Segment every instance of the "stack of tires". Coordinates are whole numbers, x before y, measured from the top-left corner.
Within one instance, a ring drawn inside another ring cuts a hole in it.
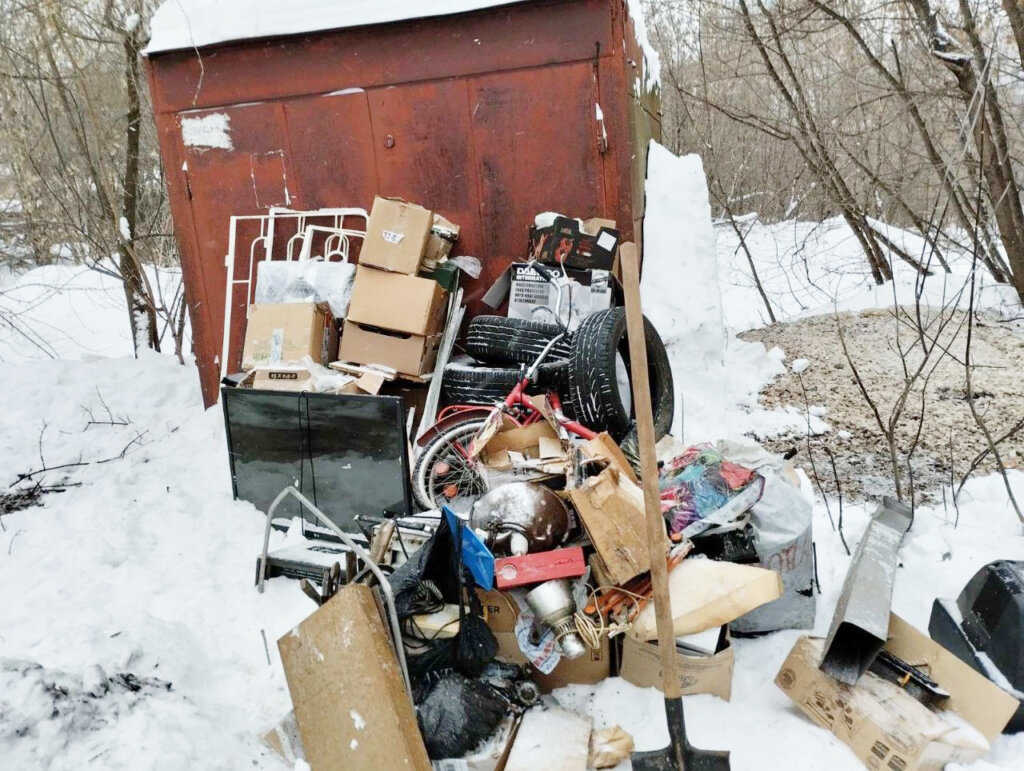
[[[606,431],[618,442],[630,431],[632,419],[629,355],[624,308],[613,308],[586,316],[573,334],[556,342],[541,366],[533,390],[538,393],[555,390],[561,397],[565,414],[597,432]],[[532,364],[548,344],[562,332],[558,326],[542,322],[484,315],[470,321],[465,346],[467,352],[478,364],[450,364],[445,370],[442,391],[446,404],[494,404],[503,400],[519,381],[525,366]],[[674,393],[671,370],[664,344],[653,325],[645,318],[645,335],[656,432],[658,436],[669,432],[674,414]]]

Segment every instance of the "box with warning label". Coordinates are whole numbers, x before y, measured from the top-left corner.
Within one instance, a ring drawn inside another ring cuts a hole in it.
[[[583,318],[595,312],[611,308],[613,299],[613,288],[611,272],[607,270],[578,270],[569,268],[565,271],[569,282],[568,291],[563,288],[560,312],[561,319],[571,331],[575,329]],[[511,279],[508,312],[509,318],[530,319],[554,323],[555,317],[556,288],[548,282],[528,263],[513,263],[511,267]]]

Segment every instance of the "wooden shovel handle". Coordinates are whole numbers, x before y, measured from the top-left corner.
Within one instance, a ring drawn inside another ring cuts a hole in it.
[[[679,699],[682,694],[676,667],[674,638],[665,554],[666,530],[661,511],[653,416],[647,358],[644,323],[640,299],[638,254],[620,253],[623,282],[632,385],[632,399],[636,417],[640,461],[644,499],[654,607],[661,665],[663,693],[666,699]]]

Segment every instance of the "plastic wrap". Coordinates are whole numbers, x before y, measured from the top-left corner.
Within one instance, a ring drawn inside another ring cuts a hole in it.
[[[355,266],[346,262],[325,262],[321,260],[272,260],[258,262],[255,298],[255,303],[281,303],[326,302],[335,318],[341,319],[347,315],[355,270]]]

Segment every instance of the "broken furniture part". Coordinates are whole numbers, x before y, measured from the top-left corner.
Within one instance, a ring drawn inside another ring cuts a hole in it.
[[[258,590],[262,593],[265,576],[270,531],[275,512],[284,500],[292,496],[317,518],[322,525],[330,529],[347,548],[362,560],[364,566],[377,578],[387,611],[387,619],[392,640],[401,640],[401,629],[390,584],[382,571],[370,558],[369,553],[347,534],[339,528],[315,505],[293,487],[287,486],[281,490],[268,509],[266,519],[261,557],[261,565],[257,585]],[[403,647],[399,644],[395,648],[403,680],[410,697],[412,692]]]
[[[843,683],[854,685],[885,645],[897,563],[897,552],[912,521],[912,510],[894,498],[886,496],[874,514],[852,558],[826,641],[820,666],[823,671]]]
[[[576,604],[568,581],[564,580],[546,581],[526,594],[526,602],[535,615],[537,623],[551,627],[555,632],[559,648],[564,656],[569,659],[578,658],[586,653],[587,648],[579,636],[574,617],[576,610]]]
[[[668,578],[670,606],[671,638],[694,633],[729,623],[753,609],[780,597],[782,593],[781,578],[777,572],[750,565],[742,565],[699,558],[690,558],[683,560],[669,571]],[[642,641],[655,640],[658,635],[655,620],[655,611],[647,604],[636,617],[628,634]]]
[[[673,628],[674,624],[667,567],[665,561],[665,523],[661,513],[656,452],[655,419],[653,412],[645,337],[646,320],[642,314],[640,296],[638,255],[621,255],[626,312],[626,320],[639,452],[648,553],[648,565],[650,570],[662,675],[662,685],[670,742],[667,748],[631,754],[632,767],[638,771],[661,769],[676,769],[690,771],[729,771],[729,752],[703,750],[691,745],[687,736],[680,683],[673,673],[675,649]],[[674,391],[668,398],[674,401]]]
[[[884,650],[920,668],[950,695],[944,709],[929,708],[912,697],[906,690],[869,672],[864,674],[853,687],[839,682],[818,669],[824,642],[819,638],[801,637],[782,665],[774,682],[809,719],[835,734],[870,768],[910,771],[938,771],[948,763],[968,764],[986,753],[1018,705],[1014,699],[916,628],[892,614],[889,620]]]
[[[515,556],[552,549],[564,543],[570,533],[571,519],[565,503],[550,489],[534,482],[514,482],[495,487],[477,500],[470,514],[470,527],[486,534],[486,542],[493,551],[511,554]]]
[[[504,771],[537,771],[541,769],[557,769],[561,771],[583,771],[587,769],[592,720],[563,708],[537,706],[524,714]],[[557,742],[551,740],[557,736]]]
[[[1024,561],[999,560],[983,567],[969,580],[955,601],[940,599],[934,601],[929,624],[930,636],[967,664],[993,682],[1018,701],[1019,705],[1005,730],[1008,734],[1024,731],[1024,648],[1020,645],[1024,635]]]
[[[278,646],[306,758],[312,769],[405,768],[428,771],[430,764],[417,724],[413,704],[403,681],[404,664],[400,645],[393,649],[378,610],[373,589],[363,585],[344,586],[332,599],[279,639]],[[396,667],[396,653],[402,668]]]
[[[268,392],[224,387],[222,398],[234,498],[249,501],[264,513],[283,487],[292,486],[330,514],[332,524],[350,530],[357,514],[404,516],[413,512],[403,403],[399,397]],[[316,521],[297,501],[288,501],[278,515]]]
[[[351,553],[347,547],[341,543],[313,542],[287,546],[263,556],[257,557],[255,582],[260,583],[261,571],[265,580],[281,576],[289,578],[319,582],[325,572],[336,562],[344,560],[346,554]],[[353,533],[352,538],[357,541],[362,540]]]
[[[918,701],[927,706],[938,706],[949,699],[950,694],[941,687],[919,669],[883,649],[869,667],[869,672],[897,685],[903,689]]]
[[[532,554],[496,559],[494,567],[495,581],[498,588],[503,589],[544,582],[550,580],[565,578],[577,578],[587,572],[582,548],[577,546]]]

